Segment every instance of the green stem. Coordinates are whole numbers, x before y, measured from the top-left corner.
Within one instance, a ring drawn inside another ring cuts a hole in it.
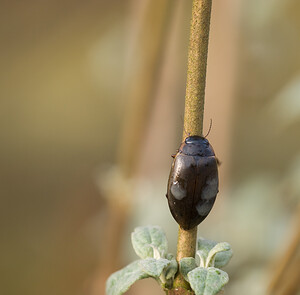
[[[191,22],[188,61],[187,79],[185,103],[184,126],[183,140],[188,135],[202,135],[203,128],[204,106],[204,102],[206,79],[206,75],[208,48],[209,33],[211,12],[212,0],[193,0],[192,17]],[[195,257],[195,253],[197,234],[197,227],[190,230],[184,230],[179,227],[177,250],[177,262],[184,257]],[[190,290],[189,284],[184,279],[180,273],[175,279],[173,289],[169,291],[169,295],[193,294]]]

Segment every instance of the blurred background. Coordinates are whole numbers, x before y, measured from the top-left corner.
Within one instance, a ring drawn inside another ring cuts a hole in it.
[[[136,226],[151,224],[162,226],[166,231],[171,252],[176,253],[177,225],[170,215],[165,196],[171,157],[181,142],[191,1],[169,0],[29,1],[1,1],[0,20],[0,94],[0,163],[1,232],[0,251],[1,295],[89,295],[104,294],[104,283],[109,274],[137,258],[131,248],[130,234]],[[204,130],[208,130],[212,118],[212,128],[208,137],[220,162],[220,192],[213,210],[208,217],[198,228],[198,235],[209,239],[230,242],[235,256],[225,269],[231,278],[225,294],[259,295],[264,294],[300,294],[300,212],[299,208],[300,188],[300,6],[299,0],[250,1],[224,0],[213,2],[209,50]],[[148,279],[138,282],[127,294],[164,294],[154,280]]]

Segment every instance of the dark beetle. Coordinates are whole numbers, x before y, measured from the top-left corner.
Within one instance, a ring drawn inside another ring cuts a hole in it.
[[[202,222],[212,209],[218,190],[218,177],[217,160],[212,147],[206,138],[199,136],[188,136],[180,147],[174,158],[169,176],[167,196],[170,210],[174,218],[181,227],[186,230],[193,228]]]

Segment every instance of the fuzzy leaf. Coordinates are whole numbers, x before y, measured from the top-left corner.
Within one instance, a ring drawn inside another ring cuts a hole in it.
[[[202,238],[198,238],[197,245],[197,250],[196,254],[199,256],[200,260],[200,267],[205,267],[205,263],[209,252],[217,243],[213,241],[207,240]]]
[[[108,279],[106,283],[106,294],[109,295],[120,295],[126,292],[130,287],[133,284],[138,280],[143,279],[149,277],[149,275],[142,270],[139,266],[140,260],[138,260],[133,262],[124,268],[112,274]]]
[[[216,258],[218,254],[219,255],[224,252],[230,252],[230,250],[232,255],[231,247],[228,243],[224,242],[220,243],[218,243],[215,247],[211,249],[208,255],[206,262],[206,267],[211,266],[217,266],[215,262],[215,256]],[[229,260],[231,257],[230,255],[230,257]],[[224,261],[224,256],[223,259]],[[219,262],[218,264],[220,264]],[[222,259],[222,256],[221,257]],[[220,263],[220,260],[219,261]]]
[[[169,266],[165,269],[164,274],[166,279],[169,280],[174,278],[176,273],[177,273],[178,267],[177,261],[174,258],[170,260],[170,262]]]
[[[199,238],[197,242],[197,250],[198,248],[197,254],[200,258],[200,266],[204,267],[206,263],[205,263],[209,254],[210,250],[214,248],[214,247],[219,243],[214,241],[203,239],[204,238]],[[231,258],[233,254],[231,247],[227,250],[222,252],[218,252],[215,257],[214,264],[215,267],[220,268],[224,267],[229,261]],[[202,263],[203,260],[203,265]]]
[[[139,261],[139,265],[142,270],[150,276],[153,277],[158,278],[166,267],[171,263],[169,260],[165,259],[161,259],[147,258],[149,259],[141,260]]]
[[[222,267],[226,266],[232,257],[233,256],[233,252],[231,248],[229,250],[222,252],[217,253],[215,257],[214,267],[218,268],[222,268]]]
[[[207,268],[198,267],[190,272],[189,271],[188,276],[189,282],[196,295],[215,295],[228,283],[229,279],[227,273],[219,269],[211,267]]]
[[[192,257],[186,257],[182,259],[181,259],[179,263],[179,266],[180,272],[183,276],[186,281],[188,281],[189,280],[187,274],[191,271],[197,267],[195,259]]]
[[[131,236],[132,240],[132,244],[135,251],[137,255],[143,259],[150,258],[154,258],[158,259],[164,256],[167,252],[168,245],[166,237],[162,229],[158,226],[147,226],[143,227],[139,227],[135,229]]]
[[[175,259],[175,256],[171,253],[167,253],[166,255],[166,259],[171,260]]]

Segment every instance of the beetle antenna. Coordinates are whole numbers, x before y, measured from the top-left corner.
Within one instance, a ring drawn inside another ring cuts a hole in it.
[[[191,134],[187,132],[184,126],[184,122],[182,114],[180,117],[183,125],[183,129],[185,136],[185,137],[189,137],[190,135]]]
[[[185,137],[189,137],[190,135],[191,134],[187,133],[185,128],[183,124],[183,132],[184,130]]]
[[[204,137],[205,138],[208,136],[211,130],[212,124],[212,119],[210,119],[210,124],[209,129],[207,133]]]
[[[183,124],[183,128],[185,135],[186,138],[190,136],[190,133],[186,131],[185,127],[184,126]]]

